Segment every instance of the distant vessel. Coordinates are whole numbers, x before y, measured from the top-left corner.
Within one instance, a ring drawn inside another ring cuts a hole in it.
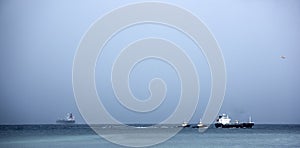
[[[189,125],[188,122],[184,122],[180,125],[182,126],[178,126],[180,127],[187,128],[185,127],[190,127],[190,123]]]
[[[193,128],[208,128],[208,126],[202,123],[201,118],[200,121],[196,126],[193,126]]]
[[[67,115],[64,119],[60,119],[55,122],[57,123],[63,123],[64,124],[75,123],[75,116],[71,113],[67,113]]]
[[[254,126],[254,122],[251,121],[251,117],[249,117],[249,121],[247,122],[240,123],[237,119],[233,124],[231,121],[231,120],[228,115],[224,114],[221,115],[223,116],[219,116],[215,123],[215,127],[218,128],[252,128]]]

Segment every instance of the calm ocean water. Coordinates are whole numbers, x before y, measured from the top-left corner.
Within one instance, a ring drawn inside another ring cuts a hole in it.
[[[223,129],[209,128],[205,133],[199,133],[197,129],[190,128],[186,128],[170,139],[160,144],[155,145],[150,147],[164,148],[173,147],[228,147],[276,147],[280,148],[285,147],[300,147],[300,125],[256,125],[251,129]],[[91,147],[107,147],[109,148],[122,147],[112,143],[98,136],[89,126],[75,124],[73,125],[0,125],[0,148],[29,147],[42,147],[40,148],[49,147],[68,147],[72,148]],[[101,125],[101,129],[107,131],[106,134],[113,136],[125,134],[124,132],[125,126],[117,126]],[[170,125],[169,126],[149,127],[150,128],[160,129],[157,134],[160,134],[159,131],[163,132],[163,129],[174,128],[178,128]],[[147,130],[145,132],[140,134],[147,134]],[[127,140],[126,137],[120,140]]]

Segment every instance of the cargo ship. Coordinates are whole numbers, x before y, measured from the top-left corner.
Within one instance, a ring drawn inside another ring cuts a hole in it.
[[[251,116],[249,117],[249,121],[247,122],[242,122],[240,123],[237,119],[236,121],[232,123],[231,120],[227,114],[223,114],[221,115],[216,119],[215,126],[217,128],[252,128],[254,126],[254,122],[251,121]]]
[[[67,115],[64,119],[60,119],[56,121],[56,123],[65,124],[70,124],[75,123],[75,116],[71,113],[67,113]]]

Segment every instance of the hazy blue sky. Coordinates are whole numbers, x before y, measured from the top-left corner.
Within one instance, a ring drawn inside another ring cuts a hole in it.
[[[222,50],[227,70],[227,88],[224,102],[220,113],[227,112],[233,119],[246,120],[250,114],[256,123],[300,123],[299,107],[300,103],[300,15],[300,2],[296,0],[279,1],[275,0],[258,0],[246,1],[241,0],[213,1],[162,1],[179,6],[188,10],[204,22],[214,35]],[[117,8],[138,1],[75,1],[67,0],[63,1],[57,0],[50,1],[28,0],[0,1],[0,124],[45,123],[55,123],[56,119],[64,117],[66,112],[73,112],[79,123],[84,123],[77,108],[73,94],[72,85],[72,66],[75,53],[80,40],[91,24],[110,11]],[[200,103],[192,121],[197,123],[202,114],[210,93],[210,75],[208,66],[204,57],[199,49],[185,36],[181,33],[165,26],[150,24],[144,24],[131,27],[118,33],[105,47],[103,53],[99,58],[96,71],[97,90],[103,92],[104,100],[102,100],[112,115],[124,122],[144,120],[151,122],[159,122],[169,115],[177,104],[180,89],[178,77],[170,65],[158,60],[150,59],[138,64],[133,71],[130,80],[132,90],[136,97],[143,99],[149,95],[147,88],[150,79],[157,76],[165,80],[168,88],[166,102],[154,112],[143,114],[139,114],[128,111],[120,106],[116,101],[111,88],[110,79],[110,65],[123,46],[139,38],[152,36],[165,38],[177,43],[184,48],[196,65],[199,74],[201,87]],[[285,55],[287,59],[280,59],[281,55]]]

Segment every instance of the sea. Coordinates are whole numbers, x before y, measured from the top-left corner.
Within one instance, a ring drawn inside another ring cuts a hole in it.
[[[300,125],[294,124],[278,124],[274,125],[268,124],[256,124],[253,128],[249,129],[231,128],[229,129],[215,128],[211,126],[203,132],[199,132],[199,130],[194,128],[183,128],[176,134],[163,142],[148,147],[159,148],[179,148],[183,147],[192,148],[206,147],[211,148],[240,148],[251,147],[255,148],[266,147],[276,148],[291,147],[300,147]],[[125,147],[125,146],[113,143],[98,135],[90,126],[83,124],[42,124],[40,125],[0,125],[0,148],[82,148],[100,148],[98,147],[112,148]],[[103,130],[106,138],[123,137],[118,139],[120,143],[131,140],[132,144],[139,143],[141,139],[137,138],[131,138],[127,131],[136,128],[143,132],[138,133],[137,137],[142,137],[153,138],[153,136],[162,134],[171,129],[181,128],[173,125],[150,125],[134,125],[134,127],[126,125],[98,125],[98,130]]]

